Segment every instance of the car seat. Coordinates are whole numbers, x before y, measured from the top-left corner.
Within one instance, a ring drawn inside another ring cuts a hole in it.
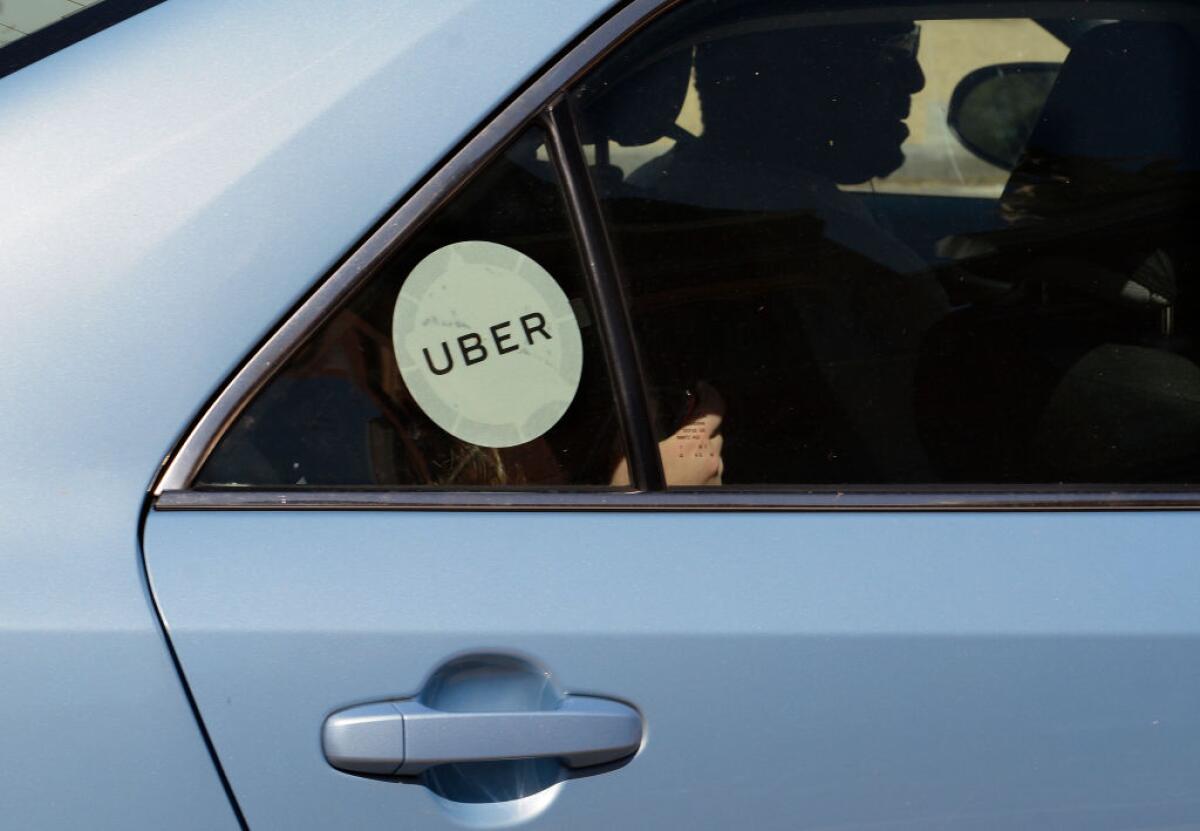
[[[983,236],[992,256],[969,266],[1005,278],[1015,289],[1001,304],[972,311],[937,348],[946,360],[925,375],[925,393],[946,408],[926,422],[923,433],[948,478],[1041,481],[1177,480],[1190,475],[1200,455],[1200,376],[1190,332],[1196,324],[1194,216],[1200,163],[1200,63],[1194,37],[1177,23],[1119,22],[1090,29],[1071,50],[998,206],[1011,228]],[[948,403],[942,391],[956,387],[959,393]]]

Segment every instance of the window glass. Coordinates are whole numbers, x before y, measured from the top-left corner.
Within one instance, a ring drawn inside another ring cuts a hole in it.
[[[581,263],[553,171],[535,156],[544,139],[533,130],[470,182],[443,210],[381,268],[276,374],[226,433],[197,477],[197,486],[341,487],[434,486],[610,485],[624,460],[609,382],[581,271]]]
[[[44,28],[85,8],[100,1],[98,0],[3,0],[0,4],[0,47],[13,43],[27,35]]]
[[[984,20],[926,13],[928,20],[898,19],[895,11],[807,14],[803,3],[696,0],[662,18],[615,53],[575,91],[575,102],[634,322],[665,460],[708,457],[717,482],[748,485],[952,483],[1181,483],[1200,479],[1200,289],[1194,219],[1200,172],[1200,44],[1194,11],[1137,4],[1138,20],[1061,17]],[[696,483],[665,464],[669,484]]]

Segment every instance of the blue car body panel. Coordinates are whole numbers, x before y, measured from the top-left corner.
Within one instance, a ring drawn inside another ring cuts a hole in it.
[[[1200,528],[1194,513],[779,514],[344,512],[152,513],[145,544],[154,584],[196,697],[251,827],[443,828],[460,818],[421,786],[353,777],[330,768],[320,753],[320,724],[329,713],[356,703],[415,694],[430,671],[455,654],[496,650],[528,656],[543,665],[566,691],[627,698],[643,711],[649,735],[639,755],[621,771],[564,783],[549,805],[530,809],[531,828],[615,828],[1095,829],[1191,827],[1200,820],[1195,784],[1200,773],[1200,564],[1188,544]]]
[[[485,0],[414,0],[404,3],[169,0],[0,80],[0,178],[8,207],[0,234],[3,276],[0,438],[4,461],[0,469],[0,691],[0,792],[6,828],[220,828],[237,826],[155,618],[139,555],[139,526],[147,488],[159,464],[201,407],[253,345],[405,191],[492,109],[606,6],[597,0],[496,3]]]
[[[205,402],[264,334],[422,175],[608,4],[602,0],[411,0],[405,3],[169,0],[0,81],[0,177],[10,207],[0,233],[4,283],[0,487],[0,793],[5,828],[237,828],[155,614],[157,599],[215,748],[251,828],[432,828],[495,819],[487,805],[459,814],[416,785],[357,778],[331,769],[320,754],[320,722],[342,706],[414,693],[440,662],[469,650],[522,654],[545,666],[566,691],[624,697],[642,709],[649,730],[643,750],[626,768],[559,786],[524,816],[533,825],[575,828],[1180,828],[1199,824],[1200,566],[1191,547],[1200,519],[1191,513],[666,514],[640,513],[148,513],[144,541],[154,598],[142,570],[139,534],[147,488],[162,460]]]

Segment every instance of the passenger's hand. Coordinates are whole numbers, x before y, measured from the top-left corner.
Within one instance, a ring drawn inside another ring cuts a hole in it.
[[[669,486],[682,487],[721,484],[724,468],[722,455],[723,439],[720,430],[725,410],[724,401],[716,390],[707,384],[701,382],[697,387],[698,400],[687,421],[671,436],[659,443],[659,450],[666,482]],[[622,458],[614,471],[612,484],[627,487],[630,483],[627,459]]]

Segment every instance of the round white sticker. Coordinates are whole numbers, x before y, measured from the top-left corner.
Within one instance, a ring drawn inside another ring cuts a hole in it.
[[[424,258],[408,276],[399,293],[393,316],[393,343],[399,370],[414,400],[437,425],[455,437],[483,447],[510,447],[544,435],[563,415],[575,396],[582,371],[582,343],[579,328],[568,298],[549,273],[530,258],[513,248],[485,241],[462,241],[443,247]]]

